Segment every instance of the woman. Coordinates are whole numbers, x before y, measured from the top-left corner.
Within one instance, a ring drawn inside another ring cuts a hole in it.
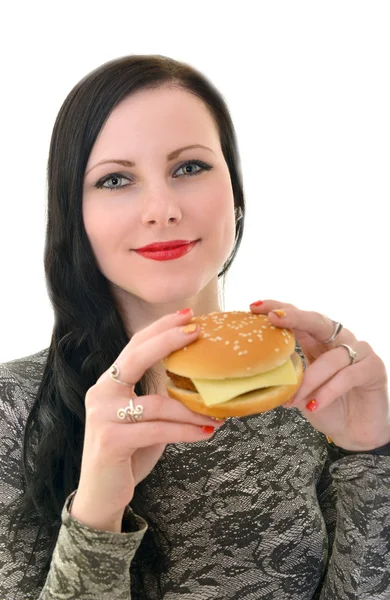
[[[194,342],[200,332],[191,325],[192,316],[221,310],[217,285],[227,272],[241,242],[245,210],[241,175],[233,125],[222,97],[204,77],[189,66],[161,56],[130,56],[104,64],[77,84],[63,104],[53,129],[48,168],[48,221],[44,264],[56,320],[49,349],[0,366],[1,450],[1,590],[3,598],[80,599],[176,598],[267,599],[390,598],[389,568],[390,448],[389,402],[385,365],[366,342],[358,342],[351,332],[326,317],[271,300],[251,304],[251,312],[267,314],[274,325],[292,328],[306,360],[305,380],[291,407],[281,407],[263,414],[220,422],[193,413],[165,394],[166,373],[158,362],[172,351]],[[184,249],[180,256],[144,247],[179,240]],[[119,418],[136,392],[130,420]]]

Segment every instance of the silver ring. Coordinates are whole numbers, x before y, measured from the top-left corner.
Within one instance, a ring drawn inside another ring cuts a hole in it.
[[[141,419],[143,415],[143,406],[141,405],[134,406],[133,399],[134,398],[130,398],[128,407],[118,409],[117,413],[117,417],[121,420],[125,419],[131,422],[131,423],[135,423]]]
[[[322,343],[327,344],[333,342],[337,336],[341,331],[343,329],[343,325],[341,323],[334,321],[333,321],[335,328],[334,326],[334,330],[330,338],[325,341],[321,342]]]
[[[356,351],[355,351],[349,346],[345,344],[341,344],[336,347],[341,347],[341,346],[345,347],[348,351],[351,361],[351,366],[356,360],[358,355]]]
[[[118,365],[115,363],[110,367],[109,371],[111,379],[117,383],[121,384],[122,385],[130,387],[134,387],[134,384],[127,383],[122,381],[117,377],[120,373]]]

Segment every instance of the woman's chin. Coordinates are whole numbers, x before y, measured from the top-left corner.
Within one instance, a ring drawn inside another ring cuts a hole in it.
[[[195,286],[192,286],[188,283],[184,285],[163,286],[160,281],[159,284],[152,288],[147,290],[144,289],[139,291],[136,295],[149,305],[167,305],[172,304],[172,306],[180,305],[185,301],[197,295],[202,290]]]

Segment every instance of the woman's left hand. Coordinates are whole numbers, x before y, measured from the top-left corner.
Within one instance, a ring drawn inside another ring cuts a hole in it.
[[[259,306],[250,305],[251,312],[255,314],[266,314],[273,325],[290,329],[293,333],[306,359],[306,368],[302,385],[295,396],[291,406],[296,406],[316,429],[329,437],[336,445],[348,450],[370,450],[390,443],[390,402],[387,384],[387,375],[384,363],[367,342],[358,340],[348,329],[343,328],[333,342],[325,344],[324,340],[330,339],[336,324],[329,318],[316,312],[302,311],[290,304],[265,299]],[[358,353],[356,360],[352,365],[348,350],[339,344],[346,344]],[[280,317],[273,311],[279,310]]]

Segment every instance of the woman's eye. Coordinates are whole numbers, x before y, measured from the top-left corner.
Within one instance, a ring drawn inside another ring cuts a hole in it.
[[[179,167],[179,169],[175,173],[179,173],[180,170],[184,170],[184,171],[183,175],[188,176],[192,176],[200,174],[203,170],[211,170],[209,169],[213,168],[206,164],[201,161],[196,160],[194,161],[188,161]],[[194,167],[198,169],[194,171]]]
[[[121,180],[126,179],[129,181],[128,178],[118,174],[110,174],[110,175],[99,181],[96,185],[97,188],[103,188],[108,189],[111,191],[118,189],[122,189],[128,185],[120,185]],[[108,183],[109,182],[113,183],[113,187],[104,185]]]

